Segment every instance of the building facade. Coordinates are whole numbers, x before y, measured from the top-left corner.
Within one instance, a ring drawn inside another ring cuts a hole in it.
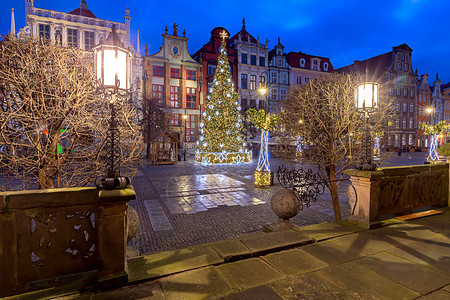
[[[431,91],[428,80],[430,75],[424,73],[420,78],[418,85],[418,123],[425,123],[430,124],[431,115],[427,112],[427,108],[431,108]],[[417,141],[416,143],[417,147],[425,148],[429,147],[429,136],[425,134],[423,130],[418,125],[417,134]]]
[[[369,59],[361,61],[356,61],[351,65],[338,69],[341,71],[352,72],[358,74],[365,75],[365,80],[380,83],[380,95],[387,95],[380,98],[380,101],[387,101],[391,103],[395,106],[395,114],[390,122],[392,127],[391,134],[388,138],[388,148],[406,149],[415,147],[417,142],[418,116],[417,98],[418,76],[413,72],[412,65],[412,50],[406,43],[395,47],[391,51]]]
[[[301,52],[290,52],[286,55],[287,61],[291,68],[290,77],[290,81],[292,86],[296,85],[300,85],[305,83],[312,79],[316,79],[320,77],[334,72],[334,69],[331,63],[329,58],[322,57],[306,54],[300,51]]]
[[[201,112],[201,103],[203,103],[203,95],[200,88],[200,79],[203,73],[203,69],[202,64],[193,59],[189,53],[187,44],[188,40],[184,31],[181,37],[178,33],[178,24],[173,24],[173,34],[168,34],[167,25],[163,35],[163,45],[157,53],[150,55],[146,52],[143,63],[144,91],[144,102],[153,100],[152,107],[159,106],[163,109],[168,120],[169,132],[180,140],[188,149],[194,148],[197,135]],[[150,103],[144,103],[145,107]]]
[[[290,73],[291,75],[291,68],[287,61],[286,56],[284,52],[284,47],[281,43],[278,37],[278,44],[268,53],[269,57],[268,71],[269,77],[268,91],[269,105],[269,111],[272,112],[277,113],[280,107],[278,102],[285,100],[288,95],[289,90],[291,82]]]
[[[125,12],[124,23],[107,20],[97,18],[93,12],[89,10],[86,1],[82,0],[79,7],[68,13],[53,10],[40,8],[34,6],[34,0],[25,0],[25,15],[26,25],[18,31],[17,36],[28,36],[38,38],[44,38],[67,47],[76,47],[85,51],[92,51],[92,48],[108,37],[112,26],[116,24],[117,32],[123,43],[126,48],[130,49],[133,55],[132,66],[132,82],[135,87],[132,97],[132,101],[137,105],[140,103],[141,93],[140,86],[142,74],[142,58],[139,51],[139,45],[136,50],[130,42],[130,26],[131,22],[130,11],[127,6]],[[11,24],[11,34],[15,34],[15,25]]]
[[[267,67],[268,63],[268,39],[265,44],[259,43],[259,36],[256,40],[251,34],[246,31],[245,19],[243,19],[243,25],[241,30],[230,39],[230,44],[233,49],[237,50],[238,60],[238,85],[237,85],[241,103],[242,112],[244,112],[250,108],[257,108],[262,109],[267,107],[267,100],[266,95],[261,95],[258,91],[259,86],[266,86],[268,79]]]

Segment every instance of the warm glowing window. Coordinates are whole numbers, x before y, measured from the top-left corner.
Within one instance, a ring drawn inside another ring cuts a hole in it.
[[[186,106],[187,108],[191,108],[195,109],[196,107],[196,88],[186,88]]]
[[[164,75],[164,67],[160,66],[153,66],[153,76],[163,77]]]
[[[171,68],[170,71],[171,76],[169,77],[174,78],[180,78],[180,69],[178,68]]]
[[[256,75],[250,75],[250,89],[255,90],[257,89],[256,82]]]
[[[186,70],[186,79],[189,80],[196,80],[196,71],[194,70]]]
[[[179,94],[180,88],[177,86],[171,86],[170,89],[170,107],[180,107],[180,101]]]

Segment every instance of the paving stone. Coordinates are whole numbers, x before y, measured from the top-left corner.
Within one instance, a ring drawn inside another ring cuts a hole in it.
[[[233,240],[228,240],[220,242],[213,243],[208,245],[217,252],[222,259],[226,262],[250,257],[251,254],[249,249],[238,239],[231,239]]]
[[[421,244],[413,243],[409,245],[388,250],[387,252],[411,261],[424,266],[431,267],[440,271],[445,272],[450,276],[450,247],[447,252],[449,253],[445,254],[428,247],[423,247]]]
[[[365,254],[372,254],[395,248],[403,245],[388,236],[370,234],[366,232],[359,232],[361,233],[347,235],[334,239],[335,242],[342,244],[356,251],[360,251]]]
[[[440,290],[433,292],[418,299],[423,300],[446,300],[450,299],[450,293],[445,291],[446,290]]]
[[[442,289],[450,293],[450,285],[447,285],[447,286]]]
[[[290,248],[297,246],[304,245],[313,242],[311,238],[304,234],[293,230],[288,230],[284,231],[264,233],[251,235],[239,239],[251,250],[252,256],[257,256],[268,252],[269,251],[280,250]]]
[[[234,292],[219,275],[213,267],[207,267],[199,269],[181,273],[164,278],[160,280],[161,286],[164,293],[165,299],[203,299],[217,297]]]
[[[154,231],[172,230],[173,228],[168,218],[158,200],[145,200],[144,203],[148,213],[153,230]]]
[[[338,287],[324,280],[316,275],[316,273],[310,273],[308,274],[291,278],[283,279],[269,284],[270,287],[279,294],[282,298],[287,300],[292,299],[334,299],[338,300],[343,299],[355,299],[347,294]]]
[[[232,288],[239,290],[245,289],[258,286],[284,278],[284,276],[262,260],[257,258],[252,258],[236,262],[224,264],[216,267],[215,268],[218,272]]]
[[[432,237],[419,239],[415,239],[413,244],[418,247],[419,247],[419,249],[424,247],[432,249],[446,255],[449,255],[450,249],[450,236],[446,236],[442,234],[437,234]]]
[[[129,276],[129,280],[130,282],[153,278],[176,273],[201,267],[220,263],[223,261],[216,252],[206,245],[198,245],[191,247],[145,255],[141,256],[141,257],[128,260]]]
[[[286,276],[291,277],[307,273],[321,269],[329,266],[328,264],[316,258],[304,251],[300,249],[293,249],[270,254],[260,257],[270,265]]]
[[[347,223],[341,222],[327,222],[325,223],[316,224],[297,228],[295,230],[306,234],[312,237],[314,240],[319,241],[344,235],[350,234],[356,232],[363,230]]]
[[[379,274],[403,285],[424,295],[443,287],[450,283],[450,277],[433,269],[422,266],[389,253],[383,252],[359,259],[356,262],[369,269]],[[409,274],[406,277],[405,274]]]
[[[331,267],[317,271],[316,273],[320,278],[330,282],[338,287],[346,293],[355,298],[364,300],[369,299],[414,299],[420,296],[420,294],[386,278],[354,262],[350,262],[342,265]]]
[[[365,255],[365,254],[358,250],[354,249],[350,246],[338,243],[333,240],[329,240],[313,244],[304,246],[301,249],[306,252],[318,259],[330,265],[335,265],[350,261]]]
[[[118,300],[127,299],[131,300],[138,299],[154,299],[156,300],[163,299],[164,295],[158,282],[149,282],[135,286],[125,287],[115,290],[98,294],[94,294],[90,299],[99,300]]]
[[[266,285],[261,285],[263,286],[259,286],[245,290],[241,292],[227,296],[221,299],[228,300],[251,300],[255,299],[262,300],[280,300],[284,299],[280,297],[276,292]]]

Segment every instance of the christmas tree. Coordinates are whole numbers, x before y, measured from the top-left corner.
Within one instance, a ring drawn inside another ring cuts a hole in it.
[[[197,143],[196,161],[206,164],[241,163],[247,163],[251,162],[251,152],[247,151],[242,117],[239,112],[240,108],[238,98],[238,94],[234,86],[232,78],[226,50],[226,41],[227,36],[225,31],[221,32],[222,40],[218,62],[214,76],[214,80],[209,91],[210,93],[206,99],[206,110],[202,115],[202,119],[199,125],[200,129],[200,134]]]

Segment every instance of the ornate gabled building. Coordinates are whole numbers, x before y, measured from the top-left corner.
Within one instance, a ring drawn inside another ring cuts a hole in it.
[[[366,80],[380,83],[380,94],[386,94],[386,98],[381,98],[380,101],[389,101],[395,105],[395,115],[392,120],[393,134],[388,137],[388,147],[405,149],[417,146],[417,141],[416,137],[418,126],[417,92],[418,80],[418,76],[413,72],[412,65],[412,50],[406,43],[392,48],[392,51],[361,61],[356,61],[351,65],[338,69],[338,71],[351,72],[365,76]]]
[[[218,56],[219,57],[222,38],[220,35],[224,31],[229,38],[230,36],[229,32],[225,28],[221,27],[215,27],[211,32],[211,36],[209,42],[202,46],[199,50],[195,52],[192,57],[197,61],[202,64],[202,68],[203,72],[201,76],[202,76],[202,92],[205,94],[209,94],[210,89],[212,83],[214,79],[214,74],[216,69]],[[231,70],[232,77],[236,87],[238,84],[238,58],[237,51],[231,48],[230,45],[229,39],[227,39],[227,54]]]
[[[181,37],[178,32],[178,24],[173,24],[173,34],[168,34],[167,25],[164,34],[162,34],[163,40],[162,48],[156,53],[149,56],[147,48],[144,58],[143,68],[144,88],[144,101],[151,101],[155,102],[150,106],[160,106],[164,111],[169,121],[169,132],[181,141],[186,144],[187,148],[194,148],[198,131],[198,125],[201,113],[201,103],[203,103],[203,96],[200,90],[200,79],[203,73],[202,64],[193,59],[189,53],[187,45],[188,39],[185,35],[184,30]],[[150,103],[144,103],[145,107]]]
[[[125,23],[101,19],[97,18],[95,14],[89,9],[86,0],[82,0],[79,7],[68,13],[47,9],[39,8],[34,6],[34,0],[25,0],[25,15],[26,25],[18,31],[17,36],[27,36],[39,38],[44,38],[67,47],[76,47],[85,51],[89,51],[107,37],[111,31],[111,26],[116,25],[117,32],[126,48],[130,49],[133,55],[132,68],[132,76],[134,85],[137,88],[133,94],[133,102],[137,104],[140,96],[140,92],[139,87],[142,74],[142,59],[139,50],[139,46],[135,49],[130,41],[130,24],[131,22],[130,11],[127,6],[125,13]],[[11,19],[11,34],[15,34],[15,25]]]
[[[260,43],[259,38],[255,39],[251,34],[246,31],[245,19],[243,19],[243,25],[241,30],[230,39],[230,44],[233,49],[237,50],[238,58],[238,85],[237,85],[241,103],[242,111],[243,113],[249,108],[266,108],[266,96],[262,96],[258,91],[259,85],[266,85],[268,75],[267,73],[268,51],[268,39],[265,44]]]
[[[423,74],[420,78],[418,85],[418,123],[426,123],[430,124],[430,119],[431,115],[426,112],[427,108],[431,107],[431,90],[428,82],[429,74]],[[425,135],[423,130],[418,125],[417,134],[417,141],[416,145],[419,147],[424,147],[424,148],[429,146],[429,140],[428,135]]]
[[[334,70],[329,58],[322,57],[306,54],[300,51],[301,52],[290,52],[286,55],[287,61],[291,68],[290,77],[291,86],[298,85],[308,82],[309,80],[318,78],[324,76],[333,72]]]
[[[269,90],[269,111],[275,113],[279,111],[279,101],[283,101],[287,97],[291,82],[290,74],[291,72],[291,68],[287,61],[286,56],[284,52],[284,47],[281,43],[278,37],[278,44],[268,53],[269,57],[269,64],[268,68],[269,78],[269,82],[268,86]]]

